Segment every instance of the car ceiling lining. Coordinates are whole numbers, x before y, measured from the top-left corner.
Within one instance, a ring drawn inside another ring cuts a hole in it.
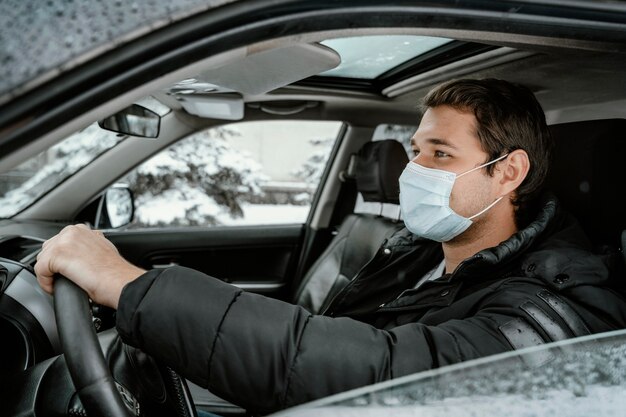
[[[564,24],[575,20],[532,15],[535,6],[526,5],[529,14],[502,13],[503,2],[489,11],[478,11],[464,4],[454,9],[424,5],[418,7],[408,3],[404,6],[374,6],[364,1],[365,6],[352,9],[336,8],[310,10],[320,5],[310,5],[308,10],[301,10],[302,5],[260,1],[252,3],[261,10],[271,10],[275,6],[280,5],[276,15],[262,14],[270,17],[260,21],[242,13],[244,5],[236,4],[198,15],[148,35],[95,59],[84,66],[56,79],[47,88],[21,97],[0,113],[0,118],[13,127],[0,133],[0,154],[7,155],[69,122],[86,111],[93,113],[102,105],[118,99],[120,92],[136,91],[148,79],[174,79],[169,75],[183,72],[203,59],[207,53],[216,54],[228,47],[244,46],[251,39],[275,38],[277,34],[304,37],[303,33],[341,28],[346,26],[383,27],[393,22],[393,27],[413,27],[427,24],[431,27],[423,32],[456,38],[453,33],[476,34],[476,38],[501,38],[508,42],[525,37],[517,33],[535,32],[534,40],[541,39],[544,45],[560,45],[569,48],[623,50],[625,46],[626,30],[613,21],[624,16],[614,17],[594,11],[567,10],[570,15],[589,16],[591,12],[605,20],[600,22],[590,21],[576,30]],[[239,20],[249,23],[234,26]]]

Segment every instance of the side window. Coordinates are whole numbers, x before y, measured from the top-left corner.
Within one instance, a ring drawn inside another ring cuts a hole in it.
[[[410,159],[412,159],[411,143],[410,142],[412,137],[417,130],[417,126],[409,125],[383,124],[377,126],[372,137],[372,141],[384,140],[387,139],[393,139],[399,141],[405,148]]]
[[[417,128],[416,126],[406,125],[382,124],[377,126],[372,137],[372,141],[391,139],[399,141],[406,149],[409,160],[413,158],[410,141]],[[394,204],[383,204],[372,202],[365,202],[360,193],[358,193],[354,211],[356,213],[362,213],[379,214],[385,217],[399,219],[400,215],[399,206]]]
[[[178,142],[149,159],[119,181],[129,185],[135,196],[135,219],[130,227],[137,228],[176,226],[218,226],[305,223],[310,207],[332,148],[342,126],[342,122],[296,121],[260,121],[229,124],[197,133]]]

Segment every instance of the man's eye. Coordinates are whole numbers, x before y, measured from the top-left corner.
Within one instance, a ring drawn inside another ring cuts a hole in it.
[[[444,152],[440,151],[436,150],[438,151],[435,151],[434,156],[437,158],[441,158],[449,156],[449,155]]]
[[[413,149],[412,152],[414,157],[417,157],[419,155],[420,151],[417,149]]]

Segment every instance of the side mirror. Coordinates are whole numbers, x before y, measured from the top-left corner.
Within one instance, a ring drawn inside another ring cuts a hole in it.
[[[96,229],[111,229],[118,228],[130,224],[134,216],[134,200],[132,192],[127,185],[117,184],[106,190],[106,191],[100,199],[96,213],[94,225]]]
[[[98,121],[98,125],[103,129],[109,130],[118,133],[140,137],[155,138],[159,136],[161,117],[153,111],[138,104],[134,104],[121,111]]]

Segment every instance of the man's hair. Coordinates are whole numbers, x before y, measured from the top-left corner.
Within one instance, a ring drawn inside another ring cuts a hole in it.
[[[531,210],[544,184],[550,163],[553,144],[543,110],[532,92],[524,86],[497,79],[484,79],[480,80],[462,79],[448,82],[436,87],[427,94],[423,101],[423,110],[445,105],[460,111],[473,113],[477,122],[477,134],[482,148],[488,155],[487,162],[517,149],[522,149],[529,155],[530,167],[527,176],[516,190],[512,202],[515,207],[515,220],[519,228],[525,225],[532,215]],[[486,167],[487,173],[492,176],[495,164]]]

